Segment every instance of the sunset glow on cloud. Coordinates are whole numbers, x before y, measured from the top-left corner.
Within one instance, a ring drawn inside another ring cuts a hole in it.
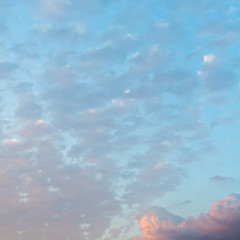
[[[0,235],[3,240],[197,240],[237,240],[239,223],[240,145],[240,87],[239,83],[240,51],[240,2],[235,0],[191,0],[30,0],[0,0],[0,202]]]
[[[202,214],[196,219],[191,217],[186,220],[182,219],[178,216],[172,214],[164,209],[160,208],[153,208],[146,211],[143,215],[139,217],[139,223],[143,233],[144,237],[146,237],[142,239],[163,240],[186,240],[190,239],[223,240],[227,239],[232,240],[238,240],[240,232],[239,226],[240,222],[240,194],[230,194],[222,199],[213,203],[210,210],[209,209],[208,214]]]

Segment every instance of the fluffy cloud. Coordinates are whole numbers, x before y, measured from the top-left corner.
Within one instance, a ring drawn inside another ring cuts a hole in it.
[[[142,239],[145,240],[184,240],[223,240],[227,239],[231,240],[235,240],[239,239],[240,229],[239,230],[240,218],[240,194],[230,194],[225,197],[221,200],[212,203],[211,208],[207,214],[202,214],[197,218],[190,217],[186,220],[169,212],[162,208],[152,208],[148,210],[139,217],[139,223],[144,236]]]
[[[207,63],[205,64],[213,62],[215,58],[216,57],[212,54],[207,54],[209,55],[205,55],[203,59],[203,63]]]

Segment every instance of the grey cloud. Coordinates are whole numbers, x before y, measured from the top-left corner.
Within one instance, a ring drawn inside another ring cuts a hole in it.
[[[0,12],[5,13],[7,13],[5,11],[11,8],[13,1],[12,0],[6,1],[8,0],[2,0],[0,4]]]
[[[230,70],[227,63],[224,61],[220,59],[218,59],[218,56],[212,55],[213,56],[213,60],[203,63],[202,69],[203,70],[199,71],[199,76],[203,84],[203,86],[207,92],[211,92],[212,94],[216,94],[219,92],[224,92],[236,85],[238,82],[238,78],[236,73],[234,70]]]
[[[41,119],[42,109],[41,105],[35,100],[34,102],[34,96],[26,95],[28,96],[22,97],[24,98],[20,100],[17,106],[15,114],[16,117],[25,120],[35,120]]]
[[[219,182],[228,181],[234,181],[234,178],[230,177],[225,177],[217,175],[215,175],[215,176],[210,178],[211,181],[221,181]]]
[[[19,66],[15,63],[6,61],[2,61],[1,63],[0,61],[0,79],[7,80],[10,76],[11,78],[13,73],[18,67]]]
[[[38,17],[45,18],[53,20],[65,20],[71,18],[71,19],[77,17],[80,13],[84,17],[91,15],[101,14],[101,10],[105,7],[109,6],[112,2],[108,0],[101,1],[97,0],[92,0],[88,1],[84,0],[79,1],[75,0],[65,1],[67,0],[40,0],[33,2],[27,0],[27,2],[30,7],[30,8]]]
[[[67,65],[65,66],[49,70],[46,74],[46,79],[47,79],[56,83],[67,84],[69,82],[71,82],[77,79],[77,76],[74,70],[74,69]]]
[[[181,181],[184,176],[184,173],[181,168],[175,167],[168,163],[164,162],[158,162],[155,166],[149,165],[142,170],[130,184],[126,186],[126,194],[124,194],[124,198],[127,203],[132,204],[138,203],[139,204],[143,204],[147,202],[151,202],[154,197],[162,196],[166,193],[170,191],[174,191]]]
[[[104,233],[104,229],[108,228],[110,223],[110,217],[117,214],[120,209],[119,203],[115,198],[111,189],[111,182],[103,179],[96,178],[97,172],[95,168],[63,167],[61,161],[62,157],[52,140],[43,140],[37,143],[30,135],[20,131],[22,139],[29,140],[27,144],[21,143],[7,147],[6,149],[6,145],[12,142],[6,142],[4,147],[5,151],[1,151],[1,159],[5,159],[8,161],[1,161],[1,171],[0,175],[2,188],[8,190],[1,199],[2,212],[1,225],[2,233],[9,237],[29,238],[35,236],[41,237],[46,236],[47,238],[56,237],[63,239],[70,235],[75,239],[86,230],[80,228],[85,224],[88,224],[89,239],[95,239],[99,237]],[[14,224],[11,233],[7,230],[10,223]],[[37,134],[36,129],[29,129],[29,131]],[[29,156],[23,154],[27,150]],[[20,231],[22,236],[18,235]],[[13,154],[9,153],[14,150]],[[34,215],[30,214],[34,211]]]
[[[17,55],[18,55],[21,60],[21,61],[26,60],[35,59],[40,57],[41,55],[40,50],[40,46],[39,42],[35,41],[26,41],[16,44],[13,48],[13,52]]]
[[[229,47],[233,48],[238,43],[239,37],[239,33],[235,32],[228,31],[227,33],[220,37],[216,37],[216,38],[211,40],[209,44],[210,45],[212,49],[227,49],[227,47]]]
[[[192,202],[191,200],[186,200],[182,202],[178,202],[170,206],[170,208],[182,208],[182,207],[190,205]]]

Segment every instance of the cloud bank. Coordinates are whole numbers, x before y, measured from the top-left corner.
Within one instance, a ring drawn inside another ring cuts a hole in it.
[[[238,240],[240,233],[240,194],[229,194],[221,200],[212,203],[211,207],[207,214],[202,214],[197,218],[190,217],[186,220],[169,212],[162,208],[151,208],[144,213],[139,218],[139,223],[144,236],[141,240],[227,240]]]

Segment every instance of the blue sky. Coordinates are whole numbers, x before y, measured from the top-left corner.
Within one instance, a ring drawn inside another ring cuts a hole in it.
[[[220,239],[236,240],[239,235],[240,211],[239,147],[240,139],[239,81],[240,53],[240,1],[228,0],[202,0],[198,1],[184,0],[118,0],[25,0],[19,1],[1,0],[0,5],[0,135],[0,182],[1,186],[0,205],[0,232],[5,240],[39,239],[43,240],[145,240]]]

